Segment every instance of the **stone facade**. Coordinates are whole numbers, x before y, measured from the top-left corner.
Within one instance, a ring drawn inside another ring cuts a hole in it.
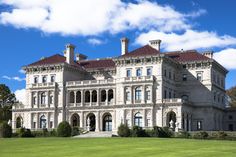
[[[85,130],[96,131],[117,131],[118,126],[122,123],[126,123],[130,127],[136,125],[146,128],[150,128],[154,126],[167,126],[176,131],[183,130],[187,131],[206,130],[236,130],[235,117],[228,116],[235,116],[235,111],[226,109],[225,92],[225,78],[228,71],[212,58],[212,53],[201,54],[195,51],[182,51],[176,52],[160,53],[160,40],[152,41],[150,44],[128,53],[128,39],[123,37],[121,41],[122,52],[122,56],[107,59],[87,60],[85,55],[76,55],[76,59],[74,62],[74,46],[70,44],[66,45],[65,56],[56,55],[46,58],[25,67],[26,75],[26,96],[27,100],[26,104],[13,107],[12,120],[13,129],[20,127],[24,127],[32,129],[39,129],[46,128],[51,129],[56,128],[59,123],[66,120],[73,126],[77,126]]]

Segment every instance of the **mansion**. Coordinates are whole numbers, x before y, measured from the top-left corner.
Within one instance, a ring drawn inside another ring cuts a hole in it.
[[[23,67],[26,73],[26,103],[20,105],[14,106],[12,114],[12,125],[13,129],[21,127],[29,128],[33,130],[41,129],[45,128],[50,129],[57,128],[58,124],[63,121],[67,121],[73,126],[77,126],[83,130],[94,131],[109,131],[116,132],[119,125],[123,123],[131,127],[135,125],[145,128],[151,128],[154,126],[167,126],[176,131],[183,130],[188,131],[207,130],[211,131],[218,130],[236,130],[236,111],[230,110],[227,104],[225,89],[225,78],[228,71],[221,65],[213,59],[213,52],[209,51],[200,53],[195,50],[183,50],[171,52],[161,52],[160,49],[161,40],[150,40],[149,44],[129,52],[128,47],[129,40],[126,38],[121,38],[121,56],[102,59],[88,60],[86,55],[82,54],[74,54],[75,46],[71,44],[67,44],[63,55],[57,54],[45,58]]]

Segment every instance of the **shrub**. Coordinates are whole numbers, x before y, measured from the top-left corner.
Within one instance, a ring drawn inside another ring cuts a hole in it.
[[[71,135],[72,129],[70,125],[67,121],[65,121],[61,122],[58,126],[57,131],[57,135],[60,137],[70,137]]]
[[[198,139],[207,139],[209,135],[208,134],[207,132],[203,131],[199,132],[198,132],[193,135],[193,138]]]
[[[9,126],[6,122],[2,122],[4,123],[0,124],[0,137],[7,138],[13,137],[12,136],[12,129],[10,125]]]
[[[56,129],[52,129],[54,130],[49,131],[49,135],[52,137],[58,136],[57,135],[57,133]]]
[[[20,132],[19,136],[22,137],[34,137],[34,135],[32,134],[30,129],[21,128],[20,131]]]
[[[129,137],[130,135],[130,131],[129,127],[125,124],[120,124],[120,126],[118,128],[118,135],[121,137]]]
[[[146,131],[142,129],[142,127],[137,126],[133,126],[132,130],[131,131],[131,136],[134,137],[143,137],[147,136],[145,132]]]
[[[222,131],[220,131],[218,132],[217,132],[216,136],[217,134],[217,139],[226,139],[227,135],[228,134]]]
[[[75,136],[80,134],[79,129],[78,127],[72,127],[72,136]]]
[[[180,131],[181,132],[177,132],[175,135],[175,137],[180,138],[189,138],[190,136],[190,134],[186,131]]]

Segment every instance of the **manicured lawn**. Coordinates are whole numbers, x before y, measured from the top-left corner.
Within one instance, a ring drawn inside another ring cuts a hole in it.
[[[173,139],[147,138],[101,138],[85,139],[63,138],[38,138],[24,139],[20,138],[18,139],[0,139],[0,157],[90,157],[88,156],[95,157],[173,157],[177,156],[182,157],[190,157],[194,156],[201,157],[236,157],[236,141],[224,141],[202,140]]]

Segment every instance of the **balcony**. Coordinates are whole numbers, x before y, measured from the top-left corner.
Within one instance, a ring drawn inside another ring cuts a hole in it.
[[[49,83],[42,83],[32,84],[31,83],[30,88],[36,89],[37,88],[50,88],[55,87],[56,83],[55,82],[51,82]]]
[[[125,77],[123,80],[123,82],[138,82],[153,81],[154,79],[154,77],[152,76],[140,76],[138,77]]]
[[[72,81],[66,82],[66,85],[67,87],[80,86],[97,85],[102,85],[113,84],[117,81],[114,79],[106,79],[104,80],[92,80],[76,81]]]

